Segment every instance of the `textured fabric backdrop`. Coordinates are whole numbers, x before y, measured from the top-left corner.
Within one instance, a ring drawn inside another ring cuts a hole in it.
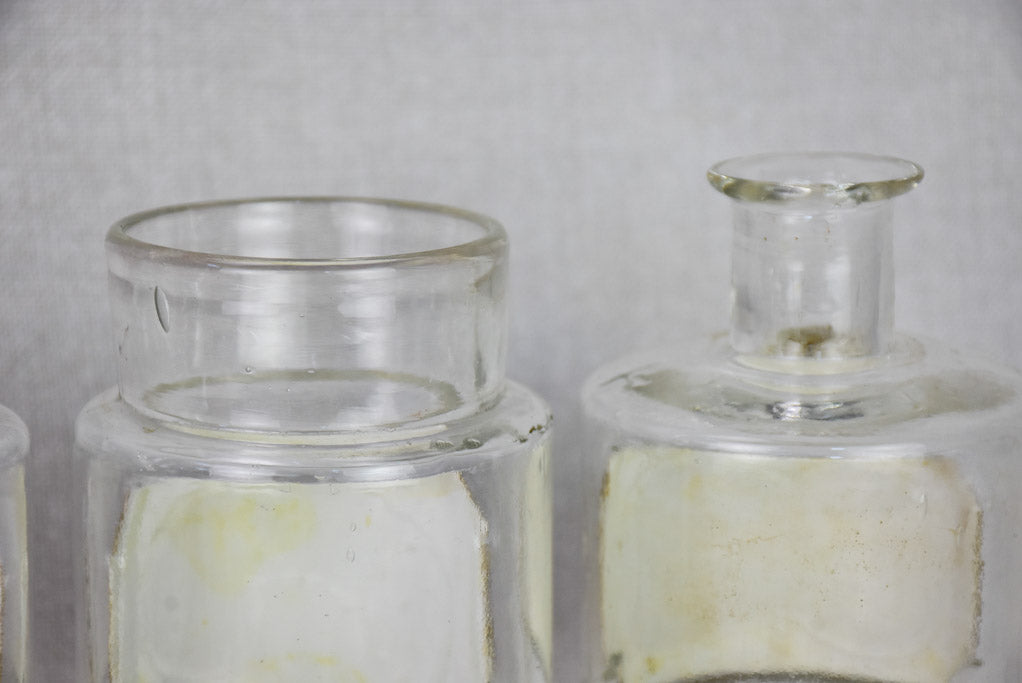
[[[927,180],[896,205],[899,326],[1012,365],[1022,366],[1021,276],[1022,148],[1022,5],[1012,0],[942,1],[840,0],[476,3],[462,2],[126,1],[0,0],[0,401],[24,417],[33,435],[30,493],[33,616],[39,681],[70,681],[69,456],[74,416],[86,400],[115,381],[102,241],[106,226],[128,212],[180,201],[272,194],[376,195],[448,203],[491,214],[505,223],[512,240],[510,375],[546,395],[557,415],[558,633],[568,633],[572,620],[572,520],[578,386],[596,365],[631,349],[709,333],[727,325],[730,206],[704,182],[705,167],[728,156],[784,149],[844,149],[901,155],[925,166]],[[572,681],[569,640],[559,650],[558,681]]]

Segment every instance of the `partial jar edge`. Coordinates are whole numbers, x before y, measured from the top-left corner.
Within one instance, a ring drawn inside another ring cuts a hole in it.
[[[0,467],[4,467],[8,464],[19,462],[27,455],[30,445],[30,435],[26,425],[17,414],[0,404]]]
[[[742,201],[778,203],[805,202],[824,202],[835,206],[854,205],[893,198],[911,190],[923,179],[924,171],[917,163],[895,157],[849,152],[799,152],[795,153],[770,153],[732,158],[713,165],[707,172],[707,179],[713,187],[729,197]]]

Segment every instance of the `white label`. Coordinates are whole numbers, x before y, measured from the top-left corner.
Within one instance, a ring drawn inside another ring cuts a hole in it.
[[[165,479],[131,491],[111,565],[111,676],[114,683],[252,683],[285,681],[359,683],[383,681],[487,681],[491,646],[487,636],[486,524],[458,473],[447,473],[422,479],[373,483],[315,484],[256,484],[188,479]]]
[[[629,683],[739,674],[805,674],[905,682],[947,680],[973,658],[979,609],[981,513],[971,492],[950,461],[940,458],[806,459],[649,448],[620,451],[611,457],[605,485],[602,518],[602,619],[609,678]]]

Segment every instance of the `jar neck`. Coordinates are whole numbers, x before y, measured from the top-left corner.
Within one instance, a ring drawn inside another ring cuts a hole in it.
[[[735,207],[732,277],[732,346],[739,354],[780,358],[858,358],[888,354],[893,344],[894,306],[893,237],[890,201],[880,201],[847,208],[773,205],[739,201]]]
[[[279,432],[361,431],[396,428],[474,411],[500,395],[504,388],[506,240],[501,226],[487,218],[440,207],[373,200],[283,199],[182,206],[134,216],[113,226],[108,241],[111,299],[118,346],[119,389],[123,400],[152,417],[218,429]]]
[[[707,171],[708,180],[718,190],[735,200],[732,278],[732,315],[731,344],[739,356],[760,367],[778,359],[869,359],[887,355],[893,348],[893,252],[891,199],[912,190],[924,176],[921,167],[911,162],[891,157],[845,152],[799,152],[755,155],[722,161]],[[843,372],[847,362],[813,367],[812,372]]]

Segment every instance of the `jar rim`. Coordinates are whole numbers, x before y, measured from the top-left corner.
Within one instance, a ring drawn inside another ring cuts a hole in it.
[[[311,196],[271,196],[192,202],[168,205],[131,214],[115,222],[106,234],[108,244],[143,258],[181,266],[289,269],[340,269],[449,261],[453,258],[474,257],[499,253],[506,245],[506,231],[498,221],[484,214],[436,203],[373,197]],[[213,250],[207,251],[168,244],[160,240],[149,240],[133,235],[132,231],[153,220],[190,212],[208,212],[219,209],[242,208],[258,205],[331,205],[362,206],[413,212],[462,221],[480,229],[478,237],[423,249],[397,250],[393,253],[311,257],[250,255]]]
[[[924,170],[916,163],[895,157],[853,152],[814,151],[769,153],[730,158],[714,165],[706,172],[710,184],[725,195],[742,201],[784,203],[822,200],[833,205],[852,205],[893,198],[914,188],[923,178]]]

